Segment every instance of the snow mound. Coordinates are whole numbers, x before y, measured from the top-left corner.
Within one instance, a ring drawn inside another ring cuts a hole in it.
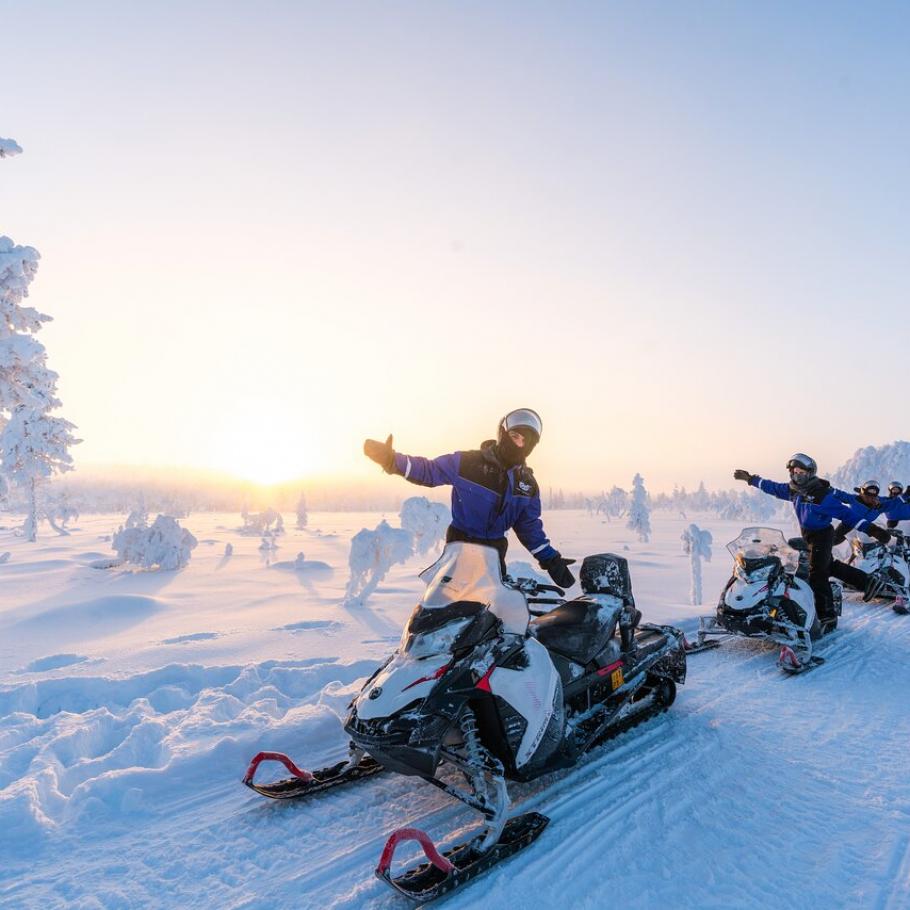
[[[0,848],[6,856],[24,859],[49,846],[55,837],[69,832],[88,839],[99,822],[125,827],[143,825],[149,816],[167,816],[166,794],[190,793],[214,783],[232,783],[257,749],[324,750],[327,741],[344,750],[341,720],[346,706],[362,679],[376,669],[373,661],[348,663],[303,661],[268,661],[257,665],[216,667],[176,664],[126,678],[65,676],[0,689]]]

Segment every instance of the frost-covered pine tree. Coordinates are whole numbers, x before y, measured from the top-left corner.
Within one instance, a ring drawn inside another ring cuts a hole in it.
[[[648,502],[648,494],[644,486],[644,481],[640,474],[636,473],[633,482],[633,487],[628,515],[627,527],[638,535],[640,542],[648,542],[651,534],[650,519],[650,510]]]
[[[22,304],[38,268],[39,254],[33,247],[15,245],[9,237],[0,236],[0,473],[25,489],[28,509],[24,532],[30,542],[36,539],[38,518],[37,486],[55,473],[73,468],[68,448],[78,442],[72,432],[76,427],[71,423],[48,413],[61,405],[56,396],[57,374],[47,367],[45,347],[34,337],[43,324],[52,318]],[[1,158],[22,151],[13,140],[0,140]]]
[[[690,556],[691,579],[690,590],[690,604],[699,605],[702,601],[702,579],[701,560],[711,561],[711,557],[713,538],[709,531],[700,529],[693,523],[688,526],[681,535],[684,553]]]
[[[28,510],[23,532],[30,542],[36,541],[38,516],[37,488],[39,483],[56,473],[71,470],[73,466],[68,447],[79,442],[72,433],[74,425],[65,419],[19,405],[0,435],[0,459],[4,474],[25,491],[27,500]]]
[[[301,491],[296,510],[297,520],[296,525],[297,529],[306,529],[308,522],[308,518],[307,503],[305,493]]]

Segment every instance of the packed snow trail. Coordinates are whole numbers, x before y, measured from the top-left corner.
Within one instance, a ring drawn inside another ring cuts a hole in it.
[[[910,622],[885,607],[846,603],[840,630],[820,647],[828,662],[802,677],[788,677],[775,666],[776,652],[756,642],[734,641],[690,660],[690,677],[670,711],[607,744],[576,769],[512,789],[516,810],[538,809],[552,818],[539,842],[435,906],[457,908],[573,906],[685,907],[775,906],[900,908],[910,904],[910,789],[906,783],[910,673]],[[8,908],[97,907],[390,908],[408,906],[371,875],[386,837],[395,827],[422,826],[441,844],[464,838],[477,822],[473,814],[420,781],[385,774],[296,804],[276,804],[251,794],[238,782],[253,744],[247,731],[241,743],[225,737],[199,742],[166,772],[146,770],[159,781],[156,805],[142,807],[142,825],[112,825],[103,792],[85,801],[73,831],[5,867],[0,884],[0,901]],[[341,726],[315,708],[325,700],[323,690],[304,693],[293,667],[262,667],[242,698],[262,709],[267,688],[280,706],[293,700],[280,686],[295,678],[297,711],[282,742],[300,762],[317,766],[343,754]],[[198,730],[200,705],[216,703],[239,675],[237,668],[208,668],[184,723]],[[333,674],[348,684],[330,686],[328,699],[340,713],[361,668],[335,665],[311,672],[311,686]],[[37,699],[3,721],[4,733],[32,716],[31,726],[43,723]],[[108,790],[128,801],[130,766],[104,775]],[[143,687],[160,692],[160,678],[124,682],[122,700]],[[73,765],[89,773],[98,759],[86,755]],[[60,736],[44,747],[62,753]],[[400,861],[414,860],[416,851],[401,851]],[[103,840],[92,836],[95,822],[103,828]],[[114,704],[93,711],[117,711]]]

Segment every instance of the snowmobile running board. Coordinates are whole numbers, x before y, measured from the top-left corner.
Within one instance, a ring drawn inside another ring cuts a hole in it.
[[[505,825],[497,842],[485,852],[476,848],[477,839],[456,846],[440,854],[427,834],[419,829],[405,828],[395,831],[388,839],[375,872],[378,877],[399,893],[415,902],[426,903],[455,890],[530,844],[541,834],[549,821],[548,817],[535,811],[512,817]],[[417,841],[423,849],[428,861],[396,877],[391,876],[391,862],[398,844],[407,840]]]
[[[299,768],[286,754],[274,752],[259,752],[252,760],[243,779],[244,784],[264,796],[275,799],[294,799],[320,792],[367,777],[384,770],[383,766],[368,756],[363,756],[357,765],[348,768],[349,761],[342,761],[335,765],[311,772]],[[259,766],[264,761],[279,761],[294,776],[267,784],[254,784],[254,776]]]

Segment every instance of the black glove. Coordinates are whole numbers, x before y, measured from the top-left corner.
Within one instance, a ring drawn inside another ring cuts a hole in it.
[[[393,436],[390,434],[384,443],[371,439],[367,439],[364,443],[363,449],[365,455],[381,466],[386,473],[393,473],[395,458],[395,452],[392,446]]]
[[[876,525],[871,525],[865,529],[867,534],[883,544],[887,544],[891,539],[892,535],[889,531]]]
[[[848,530],[843,522],[841,522],[835,527],[832,545],[836,546],[844,542],[847,536]]]
[[[541,567],[548,573],[555,584],[560,587],[566,589],[571,587],[575,582],[575,578],[572,573],[567,567],[575,562],[575,559],[567,559],[563,557],[557,552],[555,555],[544,561],[540,562]]]
[[[749,472],[743,469],[736,469],[733,474],[734,480],[745,481],[750,484],[755,476]]]

